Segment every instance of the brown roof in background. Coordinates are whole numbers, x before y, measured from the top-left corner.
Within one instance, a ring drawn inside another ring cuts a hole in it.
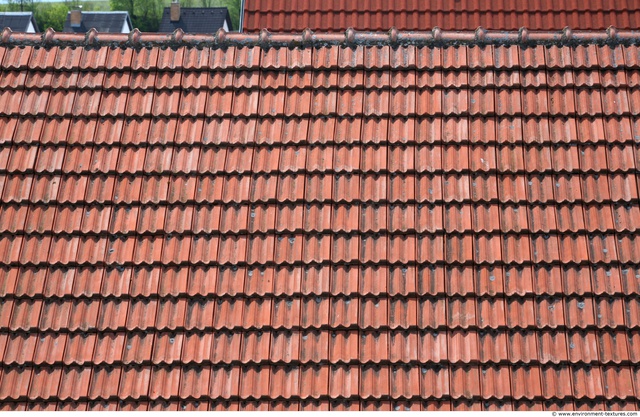
[[[359,30],[385,31],[394,26],[400,30],[426,30],[436,27],[454,30],[473,30],[479,26],[499,30],[516,30],[522,27],[539,30],[559,30],[567,26],[574,28],[600,30],[612,26],[619,28],[638,28],[640,20],[640,0],[425,0],[244,0],[244,13],[242,29],[247,32],[256,32],[264,28],[273,31],[301,31],[307,28],[322,31],[343,31],[350,27]]]
[[[640,118],[640,51],[635,33],[435,33],[324,34],[258,38],[246,35],[190,36],[180,34],[85,35],[45,33],[44,37],[3,32],[0,55],[0,409],[189,409],[218,410],[531,409],[637,410],[640,391]],[[275,40],[292,47],[272,47]]]

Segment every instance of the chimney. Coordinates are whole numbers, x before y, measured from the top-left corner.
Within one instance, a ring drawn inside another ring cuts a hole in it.
[[[71,27],[77,28],[81,26],[82,20],[82,15],[81,6],[77,9],[71,10],[70,13],[70,23]]]
[[[180,5],[179,0],[173,0],[170,6],[170,21],[173,22],[178,22],[180,19]]]

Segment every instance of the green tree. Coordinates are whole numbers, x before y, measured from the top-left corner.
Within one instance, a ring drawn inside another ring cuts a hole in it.
[[[237,30],[239,22],[239,18],[240,0],[200,0],[202,7],[227,7],[229,12],[233,27]]]
[[[34,11],[36,5],[33,0],[7,0],[6,11]]]
[[[77,8],[79,5],[80,7],[80,1],[78,0],[63,0],[64,3],[70,11],[71,10]],[[86,4],[82,6],[84,11],[85,9]]]
[[[144,32],[152,32],[157,31],[160,23],[162,12],[162,0],[110,0],[111,10],[115,10],[128,11],[134,27]]]
[[[40,30],[43,31],[50,27],[57,31],[63,31],[65,22],[69,9],[67,5],[63,3],[41,3],[36,7],[35,14],[35,18]]]

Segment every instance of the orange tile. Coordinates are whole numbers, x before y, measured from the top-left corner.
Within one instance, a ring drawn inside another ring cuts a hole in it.
[[[34,410],[54,404],[60,408],[179,409],[508,409],[628,407],[633,391],[638,303],[634,299],[639,252],[634,243],[639,186],[633,173],[640,159],[630,141],[638,130],[628,113],[634,114],[634,52],[586,47],[515,47],[373,47],[264,50],[250,47],[203,50],[66,50],[0,49],[7,64],[5,115],[24,113],[13,122],[0,120],[1,168],[0,250],[2,254],[0,324],[23,339],[0,338],[3,361],[28,369],[28,381],[6,388],[11,403]],[[80,89],[67,94],[56,91],[72,84]],[[26,69],[30,58],[41,71]]]

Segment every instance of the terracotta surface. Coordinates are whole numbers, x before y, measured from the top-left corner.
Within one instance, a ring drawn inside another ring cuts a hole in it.
[[[630,32],[525,33],[533,43],[519,46],[523,34],[507,33],[509,46],[490,33],[486,46],[472,45],[479,33],[421,32],[415,45],[393,43],[409,33],[316,35],[337,44],[321,47],[267,48],[271,39],[294,43],[299,35],[261,38],[201,38],[215,48],[196,49],[196,41],[138,33],[86,39],[124,44],[124,48],[85,47],[85,37],[47,34],[44,39],[5,32],[0,53],[0,343],[0,409],[381,410],[637,409],[640,392],[640,256],[639,233],[640,99],[637,93],[640,49],[624,40],[637,38]],[[38,48],[44,41],[78,46]],[[137,50],[132,44],[149,40],[155,47]],[[348,45],[351,36],[376,46]]]
[[[604,29],[612,25],[619,28],[634,28],[640,16],[640,3],[636,0],[587,0],[536,0],[525,2],[502,0],[397,0],[393,1],[381,0],[245,0],[242,28],[245,32],[257,32],[264,28],[275,31],[300,31],[306,28],[323,31],[343,31],[350,27],[360,30],[385,31],[394,26],[400,30],[423,30],[438,27],[445,29],[472,30],[479,26],[492,29],[515,30],[524,25],[530,29],[559,30],[566,26],[590,30]]]

